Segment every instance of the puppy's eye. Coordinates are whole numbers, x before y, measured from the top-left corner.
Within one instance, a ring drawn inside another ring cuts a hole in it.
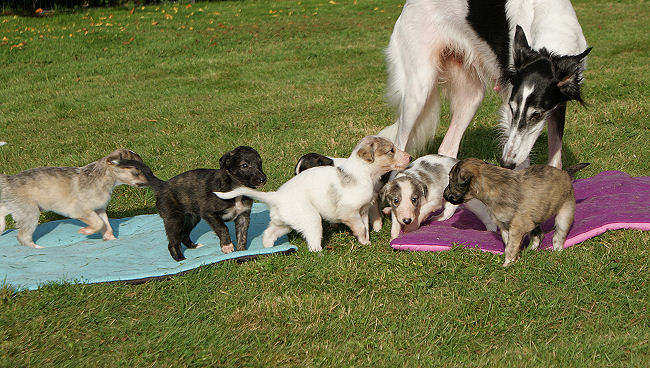
[[[249,165],[246,163],[245,163],[240,166],[243,168],[247,168]]]
[[[395,148],[393,147],[386,153],[390,154],[394,154],[395,152]]]
[[[413,196],[411,199],[411,202],[414,204],[417,202],[418,198],[417,196]]]
[[[393,201],[394,204],[399,204],[399,198],[394,198]]]

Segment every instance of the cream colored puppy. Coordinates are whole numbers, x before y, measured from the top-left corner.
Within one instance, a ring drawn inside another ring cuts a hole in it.
[[[373,136],[369,136],[362,139],[347,160],[337,167],[329,166],[316,167],[302,172],[285,183],[275,192],[261,192],[245,187],[241,187],[229,192],[214,192],[221,199],[231,199],[243,195],[265,203],[270,209],[270,223],[263,235],[263,247],[272,247],[276,239],[294,229],[303,235],[307,242],[309,250],[314,252],[321,251],[322,231],[321,219],[334,223],[342,223],[348,226],[361,244],[370,244],[368,224],[368,210],[375,196],[374,188],[381,175],[392,170],[401,170],[407,167],[410,161],[410,155],[396,148],[389,140]]]
[[[38,224],[40,210],[47,210],[82,221],[88,225],[78,231],[83,234],[89,235],[101,231],[104,240],[116,239],[105,211],[115,187],[122,184],[134,186],[144,186],[148,183],[141,171],[129,165],[121,165],[124,160],[141,160],[140,156],[131,150],[120,149],[99,160],[82,167],[45,167],[29,169],[12,176],[0,174],[0,233],[4,232],[6,215],[11,214],[18,229],[17,238],[20,244],[35,248],[43,248],[33,242],[32,235]]]

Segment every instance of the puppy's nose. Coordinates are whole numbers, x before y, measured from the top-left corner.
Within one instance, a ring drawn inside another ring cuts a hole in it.
[[[503,160],[500,160],[500,166],[507,169],[514,169],[516,165],[515,166],[514,162],[507,162]]]
[[[258,179],[260,184],[262,184],[266,183],[266,179],[267,181],[266,177],[261,177]]]
[[[403,223],[407,225],[411,223],[412,221],[412,219],[410,218],[404,218],[403,221]]]

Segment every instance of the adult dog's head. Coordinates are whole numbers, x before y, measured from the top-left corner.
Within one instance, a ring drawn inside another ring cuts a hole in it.
[[[458,205],[466,202],[474,198],[471,189],[472,182],[479,173],[480,166],[486,164],[485,162],[474,158],[469,158],[460,161],[453,166],[449,174],[449,183],[443,192],[443,196],[445,200],[455,205]]]
[[[501,166],[508,168],[513,168],[526,160],[535,142],[543,130],[547,117],[557,106],[572,100],[583,102],[580,93],[580,85],[583,78],[582,73],[585,67],[585,59],[591,48],[577,55],[558,55],[550,52],[544,48],[534,51],[529,45],[522,27],[517,26],[513,45],[513,64],[510,69],[507,76],[512,88],[508,103],[503,105],[501,128],[503,132],[504,145],[502,153]]]
[[[260,188],[265,184],[267,179],[262,169],[262,160],[258,152],[253,148],[246,146],[240,146],[226,153],[220,159],[220,169],[227,171],[231,176],[244,185],[251,188]]]

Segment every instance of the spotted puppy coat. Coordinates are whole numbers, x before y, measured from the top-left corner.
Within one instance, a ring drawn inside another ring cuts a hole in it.
[[[455,212],[458,206],[445,201],[443,197],[443,192],[448,183],[450,169],[459,161],[454,158],[435,154],[431,154],[419,158],[410,164],[407,169],[399,173],[383,187],[380,193],[383,201],[388,202],[392,220],[391,233],[391,240],[396,238],[401,232],[410,232],[416,230],[432,213],[442,208],[442,212],[431,219],[438,221],[448,220]],[[490,219],[484,205],[479,201],[473,200],[464,205],[475,214],[485,224],[487,231],[496,231],[496,227]]]

